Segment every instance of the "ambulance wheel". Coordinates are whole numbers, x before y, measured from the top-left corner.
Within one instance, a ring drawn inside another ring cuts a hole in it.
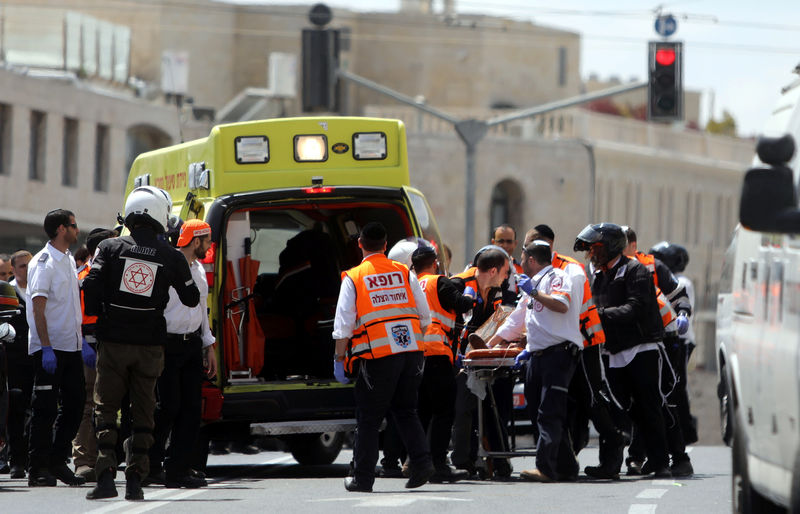
[[[325,465],[333,463],[340,452],[344,441],[344,434],[341,432],[326,432],[319,434],[296,434],[286,438],[286,442],[290,451],[297,462],[302,465]]]

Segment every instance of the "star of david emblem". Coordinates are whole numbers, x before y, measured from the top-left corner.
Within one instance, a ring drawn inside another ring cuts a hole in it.
[[[147,291],[152,287],[154,276],[152,270],[147,266],[136,262],[127,268],[124,275],[124,282],[126,287],[133,293],[143,293]]]

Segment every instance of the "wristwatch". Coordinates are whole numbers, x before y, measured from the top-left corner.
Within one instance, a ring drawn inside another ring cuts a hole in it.
[[[531,296],[534,298],[537,298],[538,296],[538,289],[534,288],[531,292]]]

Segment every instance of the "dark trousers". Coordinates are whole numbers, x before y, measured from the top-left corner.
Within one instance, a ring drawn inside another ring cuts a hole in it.
[[[11,466],[27,467],[28,453],[28,432],[31,413],[31,402],[35,372],[34,359],[27,352],[27,345],[16,343],[7,343],[6,348],[8,370],[9,408],[7,425],[9,462]]]
[[[432,459],[436,467],[446,465],[447,455],[455,412],[456,383],[453,367],[448,357],[441,355],[425,357],[425,369],[419,393],[419,416],[423,427],[426,431],[430,446]]]
[[[409,455],[411,472],[431,466],[430,450],[417,413],[418,393],[424,370],[424,359],[423,352],[405,352],[377,359],[359,359],[356,365],[358,372],[354,390],[355,396],[357,423],[354,445],[354,477],[359,484],[369,487],[374,483],[375,468],[378,458],[378,445],[380,424],[388,412],[392,416]]]
[[[202,349],[202,339],[197,336],[185,341],[168,338],[165,350],[164,369],[156,384],[157,400],[155,412],[154,442],[149,451],[151,472],[158,472],[163,467],[167,475],[177,477],[187,475],[201,421],[201,392],[203,376]],[[169,437],[169,448],[165,447]]]
[[[678,420],[685,444],[692,444],[698,441],[698,437],[697,430],[690,409],[688,386],[688,362],[695,344],[687,343],[679,339],[666,345],[667,354],[671,363],[677,379],[674,389],[670,397],[670,403],[674,405],[677,412]]]
[[[118,437],[117,414],[122,405],[123,398],[129,393],[132,424],[132,433],[126,444],[127,463],[126,474],[135,473],[144,479],[149,473],[148,451],[153,442],[153,436],[155,401],[155,384],[164,367],[164,346],[135,345],[102,341],[98,343],[97,374],[94,394],[95,404],[95,427],[97,434],[98,456],[95,468],[99,473],[111,468],[115,474],[117,463],[116,446]]]
[[[543,473],[553,479],[572,478],[578,475],[578,464],[574,454],[567,424],[568,398],[568,388],[576,368],[577,358],[562,347],[550,350],[540,355],[532,357],[528,363],[524,389],[526,400],[533,425],[537,427],[538,436],[537,445],[536,466]]]
[[[30,420],[29,463],[30,469],[40,469],[66,463],[71,454],[72,442],[81,421],[85,396],[85,390],[82,355],[80,351],[71,352],[54,350],[57,362],[54,374],[48,374],[42,367],[42,350],[33,353],[34,365],[34,382],[31,407],[33,412]]]
[[[641,429],[646,453],[654,468],[658,469],[669,464],[666,433],[659,379],[659,362],[662,357],[660,351],[650,350],[638,353],[627,366],[620,368],[609,368],[608,376],[614,394],[624,407],[629,407],[630,420]],[[601,438],[600,445],[600,464],[605,468],[619,471],[623,458],[623,446],[606,443]],[[617,418],[617,425],[623,427],[630,421],[624,418]]]

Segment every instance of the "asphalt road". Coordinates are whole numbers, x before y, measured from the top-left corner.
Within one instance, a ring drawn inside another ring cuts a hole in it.
[[[209,457],[210,486],[194,490],[145,487],[145,501],[132,503],[119,498],[92,502],[83,499],[89,487],[27,488],[25,480],[12,480],[0,475],[0,512],[19,513],[29,512],[62,514],[88,512],[93,514],[116,513],[132,514],[151,511],[167,513],[193,513],[256,512],[350,514],[354,508],[394,512],[479,512],[502,511],[510,512],[631,513],[675,512],[704,514],[731,511],[730,474],[730,451],[725,447],[700,446],[692,448],[691,454],[696,474],[690,479],[658,480],[623,477],[620,481],[593,482],[582,479],[576,483],[536,484],[520,481],[518,472],[533,466],[533,458],[514,458],[513,463],[515,470],[509,482],[473,481],[451,484],[428,484],[416,490],[405,490],[403,479],[378,479],[371,494],[346,492],[342,486],[352,452],[344,450],[332,466],[303,467],[296,464],[288,453],[267,452],[249,456],[237,454]],[[596,464],[597,449],[591,446],[580,455],[581,465]],[[120,495],[124,495],[124,481],[120,472],[117,483]]]

